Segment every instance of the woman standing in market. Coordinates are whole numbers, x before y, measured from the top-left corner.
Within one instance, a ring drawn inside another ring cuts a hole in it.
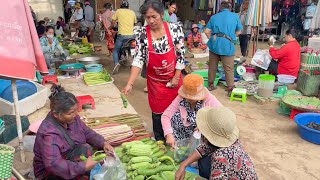
[[[184,55],[185,51],[184,42],[184,34],[180,25],[173,23],[167,23],[163,21],[164,7],[162,3],[157,0],[150,0],[143,4],[140,9],[141,14],[144,15],[148,25],[138,30],[136,35],[137,49],[133,62],[130,77],[126,86],[123,91],[126,95],[129,94],[133,87],[133,85],[141,70],[145,63],[147,67],[147,75],[148,97],[150,107],[152,111],[153,130],[156,140],[164,140],[164,137],[161,122],[161,115],[177,96],[179,88],[182,84],[181,74],[181,70],[184,69]]]
[[[78,101],[74,95],[66,91],[60,86],[53,85],[51,89],[52,93],[49,98],[50,100],[50,111],[47,116],[43,121],[38,129],[34,146],[34,155],[35,155],[33,163],[35,177],[38,179],[53,179],[57,180],[62,179],[87,179],[90,174],[90,170],[94,168],[99,162],[93,160],[91,156],[93,153],[92,147],[99,149],[103,149],[108,155],[113,155],[113,148],[109,143],[105,141],[103,137],[85,125],[78,114]],[[80,158],[81,155],[88,157],[86,161],[81,161]]]
[[[112,4],[110,3],[106,3],[105,5],[104,3],[104,8],[105,12],[102,15],[102,20],[106,34],[106,38],[107,46],[109,53],[110,57],[112,55],[114,47],[114,35],[113,30],[109,27],[111,27],[112,19],[113,14],[114,14],[112,10]]]

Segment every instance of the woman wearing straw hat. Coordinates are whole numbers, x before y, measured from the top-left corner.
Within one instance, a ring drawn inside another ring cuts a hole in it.
[[[198,111],[196,123],[202,135],[203,144],[199,145],[196,151],[191,154],[186,160],[182,162],[180,167],[176,173],[176,180],[183,180],[185,175],[185,170],[187,166],[203,157],[211,155],[211,174],[209,179],[237,179],[241,180],[248,179],[254,180],[258,179],[253,163],[239,140],[239,130],[236,124],[236,115],[228,108],[221,106],[215,108],[207,107]]]
[[[197,48],[199,48],[204,51],[207,49],[207,45],[203,43],[201,33],[199,31],[200,28],[199,27],[197,24],[193,24],[191,29],[191,33],[188,36],[188,45],[189,51],[192,51],[192,49]]]
[[[178,94],[179,94],[171,104],[164,112],[161,118],[162,127],[163,129],[167,144],[174,148],[175,140],[180,140],[185,139],[190,137],[197,128],[196,121],[196,115],[199,109],[209,106],[210,107],[214,107],[221,106],[221,104],[216,97],[211,94],[204,86],[204,79],[200,75],[194,74],[189,74],[184,78],[182,87],[179,89]]]

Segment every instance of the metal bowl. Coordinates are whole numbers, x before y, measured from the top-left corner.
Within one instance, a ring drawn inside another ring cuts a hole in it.
[[[99,64],[100,58],[98,57],[85,57],[81,58],[77,61],[80,63],[85,64],[83,65],[92,64]]]

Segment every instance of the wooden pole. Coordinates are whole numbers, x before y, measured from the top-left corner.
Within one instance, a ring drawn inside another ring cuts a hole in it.
[[[16,83],[16,80],[12,80],[12,86],[13,96],[14,104],[16,119],[17,128],[19,143],[20,152],[21,158],[21,162],[26,162],[24,151],[23,144],[23,137],[21,121],[20,116],[18,100],[18,95]]]

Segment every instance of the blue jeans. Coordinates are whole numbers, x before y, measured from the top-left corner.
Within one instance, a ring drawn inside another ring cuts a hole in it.
[[[123,44],[123,42],[124,42],[129,39],[132,39],[136,36],[132,35],[119,35],[118,33],[117,38],[115,43],[115,47],[113,51],[113,59],[115,64],[119,64],[119,55],[121,48]]]

